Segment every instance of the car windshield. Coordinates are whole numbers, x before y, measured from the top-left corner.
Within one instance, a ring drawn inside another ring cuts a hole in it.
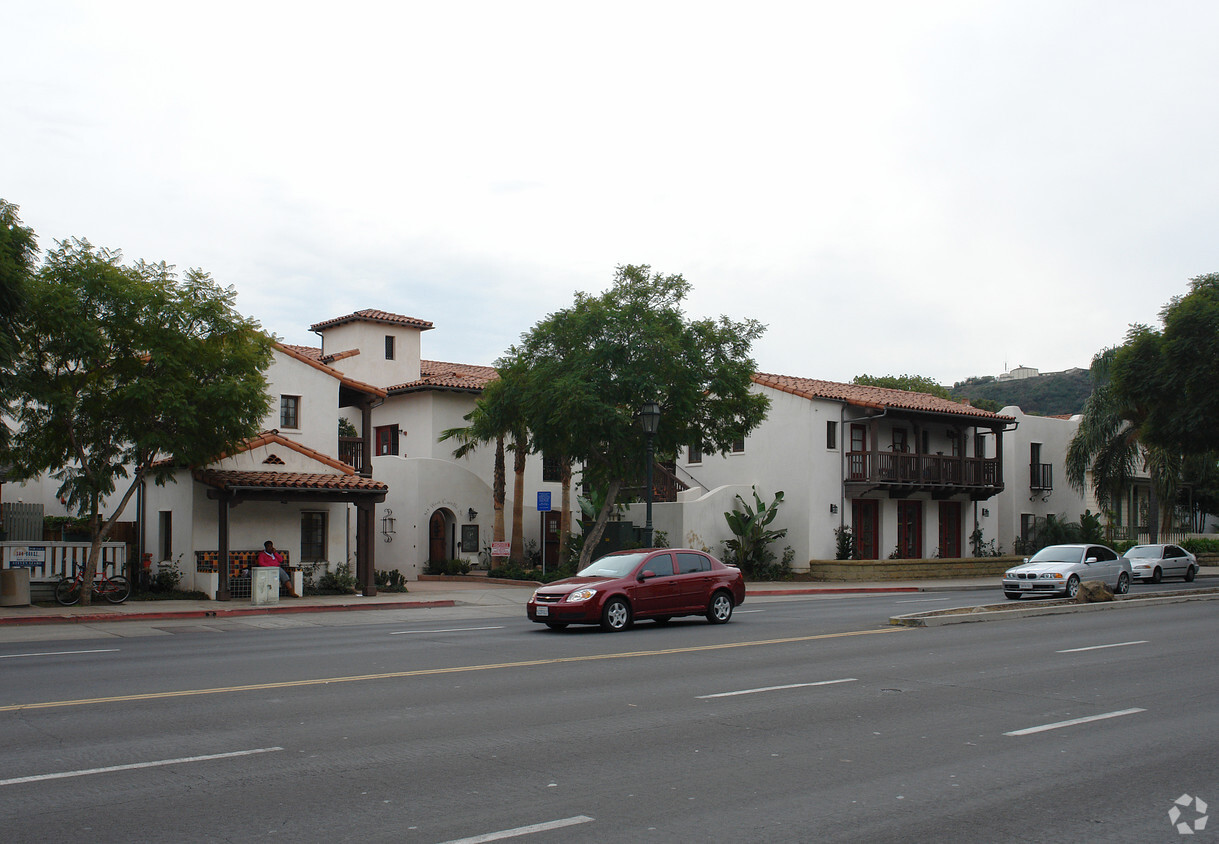
[[[591,577],[623,577],[630,573],[647,555],[642,553],[635,553],[631,554],[613,555],[604,557],[594,562],[584,569],[578,572],[578,576]]]
[[[1158,559],[1161,556],[1159,547],[1155,546],[1141,546],[1129,549],[1125,554],[1128,559],[1145,558],[1154,558]]]
[[[1052,562],[1071,563],[1078,563],[1082,560],[1083,549],[1075,547],[1051,546],[1039,551],[1030,558],[1031,563],[1048,563]]]

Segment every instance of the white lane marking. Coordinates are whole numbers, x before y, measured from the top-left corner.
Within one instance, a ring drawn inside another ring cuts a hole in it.
[[[1022,736],[1087,723],[1119,717],[1139,713],[1147,710],[1140,708],[1129,709],[1091,716],[1079,718],[1003,733],[1008,736]]]
[[[389,635],[404,635],[434,633],[464,632],[471,631],[477,631],[503,629],[503,626],[488,626],[484,627],[453,628],[429,630],[419,630],[397,631],[389,633]]]
[[[506,830],[466,838],[450,840],[441,844],[481,844],[485,842],[489,842],[572,826],[593,821],[591,817],[580,815],[573,817]]]
[[[791,689],[815,686],[820,686],[852,682],[856,682],[858,678],[844,678],[833,680],[765,687],[699,696],[695,699],[710,699]]]
[[[113,648],[115,649],[102,649],[54,652],[25,653],[17,654],[0,655],[0,659],[12,658],[31,657],[100,653],[113,652],[117,652],[121,649]]]
[[[171,765],[245,756],[271,752],[282,751],[283,747],[271,747],[199,756],[163,760],[65,772],[54,773],[0,780],[0,786],[68,778],[96,774],[157,767]]]
[[[894,603],[916,603],[939,602],[943,602],[949,600],[949,598],[935,598],[933,599],[918,599],[898,600]]]
[[[1071,653],[1110,648],[1149,643],[1146,639],[1133,641],[1093,646],[1075,648],[1056,651],[1056,653]]]

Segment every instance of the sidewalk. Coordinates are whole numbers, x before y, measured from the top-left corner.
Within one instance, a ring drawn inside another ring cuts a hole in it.
[[[467,606],[524,606],[536,586],[532,584],[512,585],[462,580],[432,581],[408,581],[408,593],[382,593],[372,597],[352,595],[284,598],[277,605],[253,606],[248,599],[223,602],[204,600],[129,601],[122,604],[94,603],[88,607],[38,606],[0,607],[0,626],[85,623],[115,621],[205,618],[235,618],[245,616]],[[747,600],[771,597],[974,590],[999,590],[998,577],[882,582],[752,582],[747,585]],[[1203,567],[1198,578],[1219,578],[1219,567]]]

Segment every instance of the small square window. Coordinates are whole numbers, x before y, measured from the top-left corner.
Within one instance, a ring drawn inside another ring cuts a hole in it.
[[[285,395],[281,395],[281,414],[280,427],[286,429],[295,429],[299,428],[300,396]]]
[[[731,453],[737,454],[745,452],[745,441],[744,437],[742,437],[734,440],[731,445]]]
[[[701,446],[697,445],[689,445],[687,448],[688,452],[688,456],[687,460],[688,464],[701,464],[702,460],[702,455]]]

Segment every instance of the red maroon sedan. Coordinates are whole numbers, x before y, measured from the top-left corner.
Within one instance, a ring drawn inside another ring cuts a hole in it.
[[[649,549],[619,552],[602,557],[573,577],[541,586],[526,604],[529,619],[559,630],[570,624],[600,624],[605,631],[619,631],[630,627],[635,619],[649,618],[663,624],[675,616],[703,614],[713,625],[729,622],[734,608],[745,600],[744,578],[739,569],[728,566],[706,553],[689,549]]]

